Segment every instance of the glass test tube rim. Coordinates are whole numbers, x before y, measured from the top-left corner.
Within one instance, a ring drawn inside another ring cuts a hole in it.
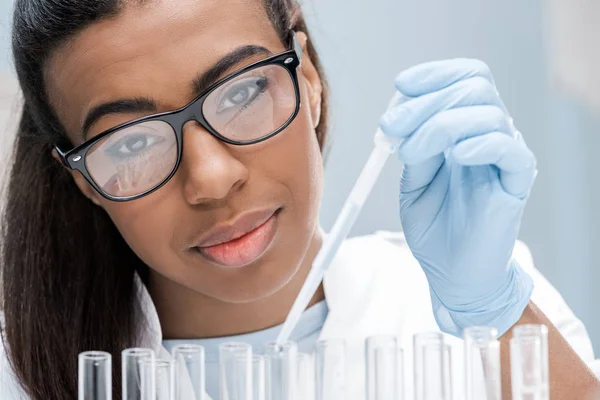
[[[399,339],[397,335],[389,334],[375,334],[377,335],[373,335],[366,337],[365,342],[365,344],[370,343],[384,341],[395,341],[397,344],[399,341]]]
[[[526,337],[531,336],[548,336],[548,329],[546,325],[540,324],[522,324],[524,325],[519,325],[514,328],[512,333],[514,338]]]
[[[396,350],[401,349],[400,343],[400,339],[395,335],[391,334],[380,334],[368,336],[365,340],[365,350],[368,359],[371,355],[372,352],[373,356],[378,349],[387,348],[388,350],[392,348]]]
[[[293,341],[289,340],[281,344],[280,344],[275,341],[266,342],[264,345],[265,354],[268,355],[287,354],[293,352],[298,353],[297,343]]]
[[[204,352],[205,350],[204,346],[198,344],[186,343],[185,344],[181,344],[174,346],[172,352],[174,352],[177,350],[185,352],[191,352],[192,350]]]
[[[541,350],[541,356],[547,360],[548,356],[543,353],[548,351],[547,350],[544,339],[539,336],[530,336],[512,337],[509,342],[510,348],[520,352],[520,349],[524,346],[532,345],[539,346]]]
[[[263,367],[263,369],[266,361],[266,356],[259,354],[253,354],[251,359],[253,367],[257,365]]]
[[[318,341],[315,348],[314,357],[315,366],[316,368],[318,363],[324,361],[325,354],[328,354],[332,351],[342,355],[343,360],[346,360],[347,356],[347,344],[346,340],[339,338],[333,338],[331,339],[323,339]]]
[[[152,374],[155,378],[157,372],[159,368],[168,368],[171,375],[174,374],[175,366],[175,360],[162,358],[153,358],[151,359],[144,359],[139,361],[140,367],[143,370],[144,367],[151,367]],[[171,379],[171,377],[168,378]]]
[[[197,356],[200,358],[200,362],[205,363],[205,350],[204,346],[197,344],[181,344],[173,347],[172,351],[172,355],[175,360],[181,355],[186,361]]]
[[[312,355],[307,353],[299,352],[298,352],[296,356],[300,362],[300,360],[307,361],[305,360],[311,361],[312,359]]]
[[[253,359],[253,350],[252,346],[248,343],[242,342],[226,342],[218,345],[219,353],[219,364],[222,365],[226,362],[233,358],[238,359],[245,359],[247,358],[251,360]]]
[[[168,368],[170,375],[173,375],[175,370],[175,360],[162,358],[154,358],[150,359],[144,359],[139,361],[141,371],[145,367],[150,367],[152,372],[153,377],[156,377],[156,374],[159,368]],[[171,376],[169,378],[171,381]],[[169,382],[172,383],[174,382]]]
[[[156,358],[152,359],[140,360],[140,364],[146,364],[144,365],[151,364],[157,366],[163,367],[168,366],[173,366],[175,363],[175,361],[170,359],[162,358]]]
[[[315,368],[317,367],[318,363],[323,362],[326,354],[328,354],[332,351],[339,355],[341,353],[343,360],[347,360],[347,345],[346,340],[339,338],[333,338],[331,339],[323,339],[318,341],[315,348],[314,357]]]
[[[464,329],[463,334],[463,339],[468,339],[472,340],[475,344],[479,344],[491,342],[498,340],[498,331],[496,328],[487,326],[472,326]]]
[[[418,338],[419,340],[424,339],[434,339],[442,341],[444,340],[444,334],[440,332],[431,331],[428,331],[424,332],[420,332],[413,335],[413,342],[415,342]]]
[[[328,339],[321,339],[317,341],[317,343],[316,347],[318,348],[322,347],[341,346],[345,347],[347,346],[346,341],[345,339],[339,338],[330,338]]]
[[[225,351],[240,350],[246,351],[248,349],[252,349],[251,345],[247,343],[243,342],[227,342],[219,345],[218,347],[221,352],[221,350]]]
[[[98,361],[107,360],[112,358],[111,354],[107,352],[94,350],[90,350],[92,351],[86,351],[79,354],[79,359],[82,360]]]
[[[122,351],[121,353],[122,357],[124,356],[128,356],[142,354],[155,354],[154,350],[150,348],[135,347],[133,348],[128,348]]]

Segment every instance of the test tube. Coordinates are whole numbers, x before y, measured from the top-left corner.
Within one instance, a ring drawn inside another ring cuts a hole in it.
[[[398,345],[396,337],[389,335],[379,335],[370,337],[366,339],[366,384],[367,400],[400,400],[404,398],[403,361],[403,353]]]
[[[266,400],[265,377],[265,357],[262,355],[254,355],[252,358],[252,380],[253,400]]]
[[[510,341],[511,365],[512,386],[513,400],[549,400],[549,394],[548,336],[547,327],[543,325],[522,325],[513,329],[513,337]]]
[[[414,365],[415,395],[415,400],[452,400],[451,352],[450,346],[444,343],[443,334],[434,332],[428,333],[418,333],[413,337],[414,353],[413,361]]]
[[[317,343],[316,350],[316,400],[342,399],[345,398],[346,376],[346,344],[344,340],[338,339],[331,339],[327,340],[322,340]]]
[[[219,376],[220,386],[220,400],[252,400],[253,392],[253,384],[252,371],[253,367],[252,348],[250,344],[238,342],[227,342],[219,346],[220,366]]]
[[[498,334],[496,329],[491,327],[471,327],[464,330],[465,368],[466,400],[501,400],[501,380],[500,357],[500,345],[497,339]]]
[[[175,386],[174,382],[175,378],[175,364],[173,360],[157,359],[153,359],[140,360],[141,380],[141,396],[142,400],[175,400]]]
[[[292,341],[287,341],[280,345],[275,342],[270,342],[265,345],[266,367],[266,390],[267,400],[301,400],[296,398],[297,368],[297,345]]]
[[[315,372],[314,359],[313,355],[305,353],[297,353],[297,370],[296,393],[296,399],[307,400],[315,400]],[[340,399],[344,397],[331,397],[328,399]]]
[[[121,356],[122,360],[122,398],[125,400],[141,400],[141,378],[140,361],[150,359],[154,359],[154,352],[152,349],[140,348],[131,348],[123,351]]]
[[[90,351],[79,354],[78,361],[78,400],[112,400],[112,358],[109,353],[97,351]]]
[[[191,344],[182,344],[174,347],[172,353],[175,363],[175,396],[176,400],[204,400],[205,396],[205,351],[203,346]]]

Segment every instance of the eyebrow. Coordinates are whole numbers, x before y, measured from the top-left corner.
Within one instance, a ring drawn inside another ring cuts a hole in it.
[[[191,84],[193,93],[197,96],[217,81],[220,77],[234,66],[250,58],[257,56],[269,56],[274,54],[265,47],[254,45],[247,45],[239,47],[226,55],[214,64],[207,70],[195,78]],[[87,140],[87,135],[92,126],[96,123],[103,117],[110,114],[130,114],[144,112],[155,112],[158,108],[156,102],[150,98],[140,97],[129,99],[121,99],[101,104],[92,108],[86,115],[82,129],[82,136],[84,141]]]

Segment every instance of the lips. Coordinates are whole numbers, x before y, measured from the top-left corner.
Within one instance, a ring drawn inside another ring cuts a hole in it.
[[[236,218],[233,222],[218,226],[203,235],[191,249],[210,261],[219,265],[229,267],[240,267],[256,261],[270,246],[274,239],[276,232],[277,219],[280,209],[272,209],[247,213]]]

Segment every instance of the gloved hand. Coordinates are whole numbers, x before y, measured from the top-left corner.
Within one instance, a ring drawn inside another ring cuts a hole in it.
[[[404,140],[399,149],[399,157],[405,164],[401,179],[400,200],[400,213],[407,243],[427,276],[436,320],[442,331],[459,336],[464,328],[475,325],[496,327],[501,335],[519,320],[533,291],[533,282],[512,257],[524,208],[536,174],[536,160],[513,125],[495,87],[491,73],[485,64],[476,60],[458,59],[420,65],[401,73],[395,81],[398,92],[409,98],[405,103],[395,101],[381,119],[380,126],[383,132],[390,137]]]

